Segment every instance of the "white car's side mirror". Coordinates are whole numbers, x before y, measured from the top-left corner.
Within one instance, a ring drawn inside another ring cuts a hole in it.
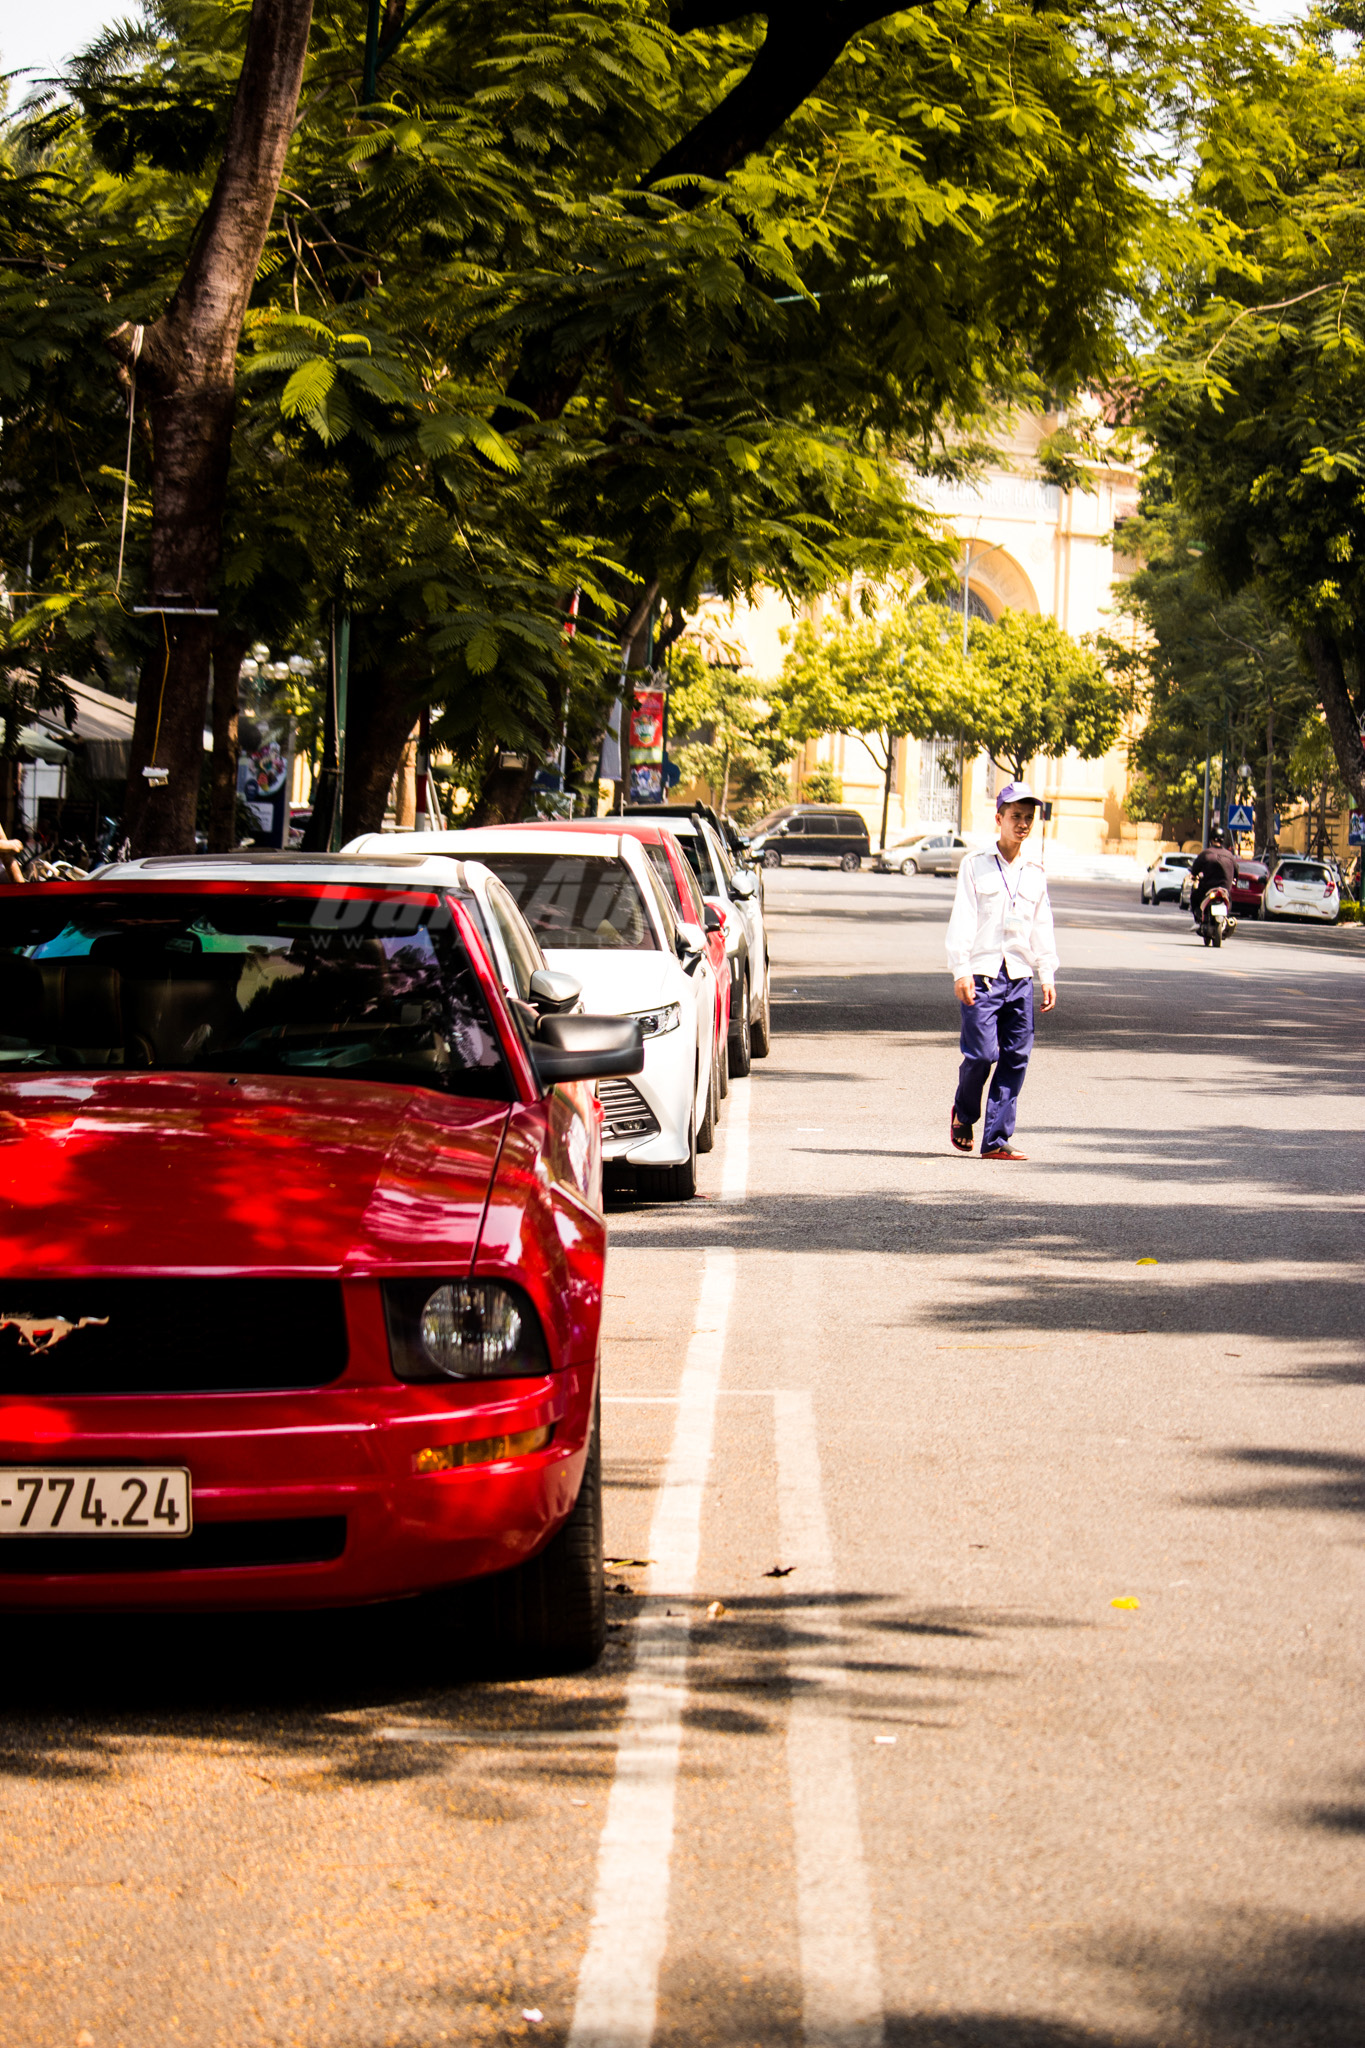
[[[572,1010],[582,996],[581,984],[568,974],[550,969],[539,969],[534,972],[529,983],[529,995],[532,1005],[543,1014],[558,1014]]]
[[[678,939],[680,953],[689,956],[697,956],[706,949],[706,935],[702,926],[688,921],[678,923]]]
[[[753,875],[738,871],[734,874],[732,886],[732,894],[738,899],[743,900],[751,898],[755,893],[757,884]]]

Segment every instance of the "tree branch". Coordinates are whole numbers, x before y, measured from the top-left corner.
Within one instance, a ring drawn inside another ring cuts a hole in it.
[[[906,11],[906,4],[890,5],[887,0],[771,0],[767,7],[754,8],[719,0],[693,0],[673,13],[670,24],[680,35],[737,21],[757,13],[767,14],[767,31],[748,71],[735,87],[660,159],[644,179],[646,186],[674,177],[720,178],[765,144],[821,82],[851,40],[875,22]],[[909,0],[913,8],[932,9],[937,0]]]

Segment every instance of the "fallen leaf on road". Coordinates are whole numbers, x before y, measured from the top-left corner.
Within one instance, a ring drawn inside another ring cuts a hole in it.
[[[1115,1608],[1129,1610],[1139,1609],[1140,1603],[1138,1598],[1131,1596],[1121,1596],[1113,1599],[1110,1604]]]
[[[762,1575],[767,1578],[782,1578],[789,1575],[794,1571],[795,1567],[781,1567],[775,1566]]]
[[[651,1566],[655,1560],[638,1558],[605,1558],[604,1563],[604,1569],[609,1570],[637,1567],[641,1568]]]
[[[1155,1266],[1160,1262],[1154,1257],[1143,1257],[1136,1260],[1136,1264],[1140,1266]]]
[[[709,1604],[706,1611],[707,1619],[714,1620],[724,1617],[728,1611],[723,1602],[716,1600]]]

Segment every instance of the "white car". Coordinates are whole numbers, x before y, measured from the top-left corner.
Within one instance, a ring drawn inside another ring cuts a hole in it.
[[[1337,881],[1331,869],[1323,862],[1305,857],[1287,856],[1280,861],[1267,883],[1262,901],[1262,916],[1305,918],[1335,923],[1340,915],[1340,899]]]
[[[585,1007],[594,1013],[633,1016],[643,1025],[645,1070],[628,1080],[615,1079],[601,1084],[603,1163],[635,1166],[643,1191],[674,1200],[695,1195],[697,1154],[713,1145],[719,1103],[718,1050],[715,1042],[716,990],[702,929],[677,921],[643,847],[629,835],[543,826],[362,835],[343,849],[348,853],[442,853],[484,866],[506,887],[534,934],[550,969],[570,975],[580,986]]]
[[[1143,877],[1140,890],[1142,904],[1160,904],[1163,900],[1182,901],[1182,886],[1195,856],[1190,854],[1161,854],[1151,865]]]
[[[628,815],[655,818],[674,833],[697,879],[705,902],[724,916],[726,956],[731,978],[728,1071],[731,1076],[748,1075],[753,1057],[767,1057],[771,1043],[771,1006],[768,950],[760,872],[736,867],[719,833],[705,816],[667,807],[631,807]]]

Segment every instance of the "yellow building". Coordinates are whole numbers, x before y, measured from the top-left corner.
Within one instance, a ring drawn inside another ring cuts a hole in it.
[[[1137,510],[1138,476],[1134,466],[1118,462],[1091,467],[1092,488],[1064,490],[1037,477],[1038,444],[1062,422],[1054,415],[1024,417],[1000,443],[1002,460],[969,485],[922,483],[919,492],[960,540],[960,578],[966,573],[966,601],[973,616],[995,621],[1006,608],[1051,615],[1075,637],[1120,627],[1112,612],[1113,589],[1135,566],[1121,554],[1121,523]],[[1087,763],[1072,755],[1030,763],[1029,781],[1053,807],[1046,843],[1083,861],[1118,855],[1151,859],[1159,844],[1157,826],[1130,826],[1122,809],[1128,776],[1123,741],[1101,759]],[[955,743],[907,739],[897,743],[887,839],[958,819],[958,780],[944,769],[955,764]],[[858,737],[835,734],[808,743],[792,767],[793,797],[816,764],[827,765],[842,777],[844,800],[866,817],[874,846],[880,841],[884,774]],[[777,674],[785,652],[783,634],[794,622],[792,610],[774,593],[715,622],[743,650],[758,685]],[[961,790],[961,824],[965,833],[991,830],[998,773],[985,755],[967,763]]]

